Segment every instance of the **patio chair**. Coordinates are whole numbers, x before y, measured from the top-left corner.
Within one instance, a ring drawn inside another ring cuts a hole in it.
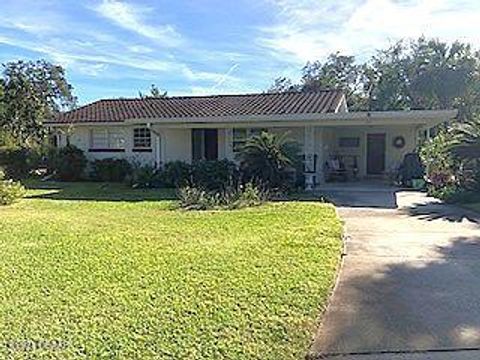
[[[348,179],[348,175],[347,170],[344,163],[338,158],[334,158],[329,160],[325,163],[325,170],[326,180],[329,181],[347,181]]]

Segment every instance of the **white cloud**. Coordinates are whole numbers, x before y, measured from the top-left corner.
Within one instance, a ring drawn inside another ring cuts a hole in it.
[[[151,48],[143,45],[132,45],[128,46],[128,48],[131,52],[136,53],[146,54],[154,52],[155,51]]]
[[[309,60],[324,59],[328,54],[338,51],[362,57],[372,54],[374,50],[382,48],[402,38],[416,38],[423,35],[449,41],[458,39],[480,45],[480,36],[477,30],[480,13],[480,3],[475,0],[469,0],[461,2],[450,0],[420,0],[404,1],[384,0],[348,1],[339,2],[335,1],[291,0],[278,0],[273,2],[277,10],[277,23],[272,26],[261,29],[261,34],[258,43],[271,51],[273,55],[282,58],[291,63],[304,63]]]
[[[157,58],[154,53],[150,55],[143,53],[139,53],[124,51],[119,51],[113,52],[108,49],[102,50],[102,47],[94,47],[87,41],[73,41],[66,43],[60,40],[51,39],[49,44],[19,39],[0,35],[0,44],[4,44],[36,52],[47,56],[57,63],[70,70],[77,71],[85,75],[94,76],[98,76],[105,72],[110,65],[126,67],[137,70],[146,71],[152,73],[172,73],[177,74],[192,83],[200,82],[210,84],[210,89],[217,87],[226,82],[232,84],[239,81],[239,79],[231,75],[239,65],[234,65],[225,73],[220,73],[193,69],[186,64],[172,59],[165,60]],[[144,74],[139,74],[140,78],[144,78]],[[157,75],[149,74],[152,77]]]
[[[181,35],[170,25],[160,25],[154,26],[146,23],[145,17],[146,13],[151,13],[152,9],[116,0],[104,0],[94,8],[97,13],[121,27],[158,42],[165,46],[178,46],[182,40]]]

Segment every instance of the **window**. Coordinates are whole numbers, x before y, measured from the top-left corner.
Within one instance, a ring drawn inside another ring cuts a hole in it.
[[[260,128],[254,128],[252,129],[233,129],[233,150],[234,152],[238,152],[241,148],[241,147],[245,145],[247,139],[252,136],[256,135],[260,135],[262,132],[266,132],[267,130],[268,129]]]
[[[120,129],[92,129],[90,135],[91,136],[90,141],[91,149],[120,150],[124,150],[125,139],[123,133]]]
[[[360,143],[360,138],[358,137],[343,137],[339,138],[339,147],[346,148],[358,148]]]
[[[149,128],[145,127],[140,127],[142,128],[136,128],[134,129],[133,138],[133,147],[136,148],[150,148],[151,146],[151,132]]]
[[[246,129],[233,129],[233,151],[235,152],[239,152],[242,147],[244,146],[247,139],[248,130]]]

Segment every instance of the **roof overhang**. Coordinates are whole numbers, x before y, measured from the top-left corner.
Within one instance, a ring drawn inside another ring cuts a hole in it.
[[[55,127],[76,126],[104,126],[146,124],[155,124],[173,128],[215,128],[242,127],[265,127],[302,126],[306,125],[319,126],[367,126],[404,125],[433,126],[454,120],[458,115],[458,110],[410,110],[406,111],[383,111],[361,112],[348,112],[313,114],[303,114],[259,115],[218,117],[166,118],[142,118],[130,119],[123,122],[107,122],[59,123],[46,123],[47,126]]]

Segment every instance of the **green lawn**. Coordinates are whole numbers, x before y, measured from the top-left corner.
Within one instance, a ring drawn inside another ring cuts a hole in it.
[[[176,209],[172,192],[131,190],[118,185],[80,184],[54,185],[49,189],[30,189],[28,198],[12,206],[0,208],[0,358],[16,358],[161,359],[165,358],[186,359],[208,358],[243,359],[300,359],[304,357],[331,289],[341,250],[341,225],[332,206],[313,202],[281,202],[235,211],[189,212]],[[42,345],[37,350],[23,349],[25,341],[62,341],[61,349]]]

